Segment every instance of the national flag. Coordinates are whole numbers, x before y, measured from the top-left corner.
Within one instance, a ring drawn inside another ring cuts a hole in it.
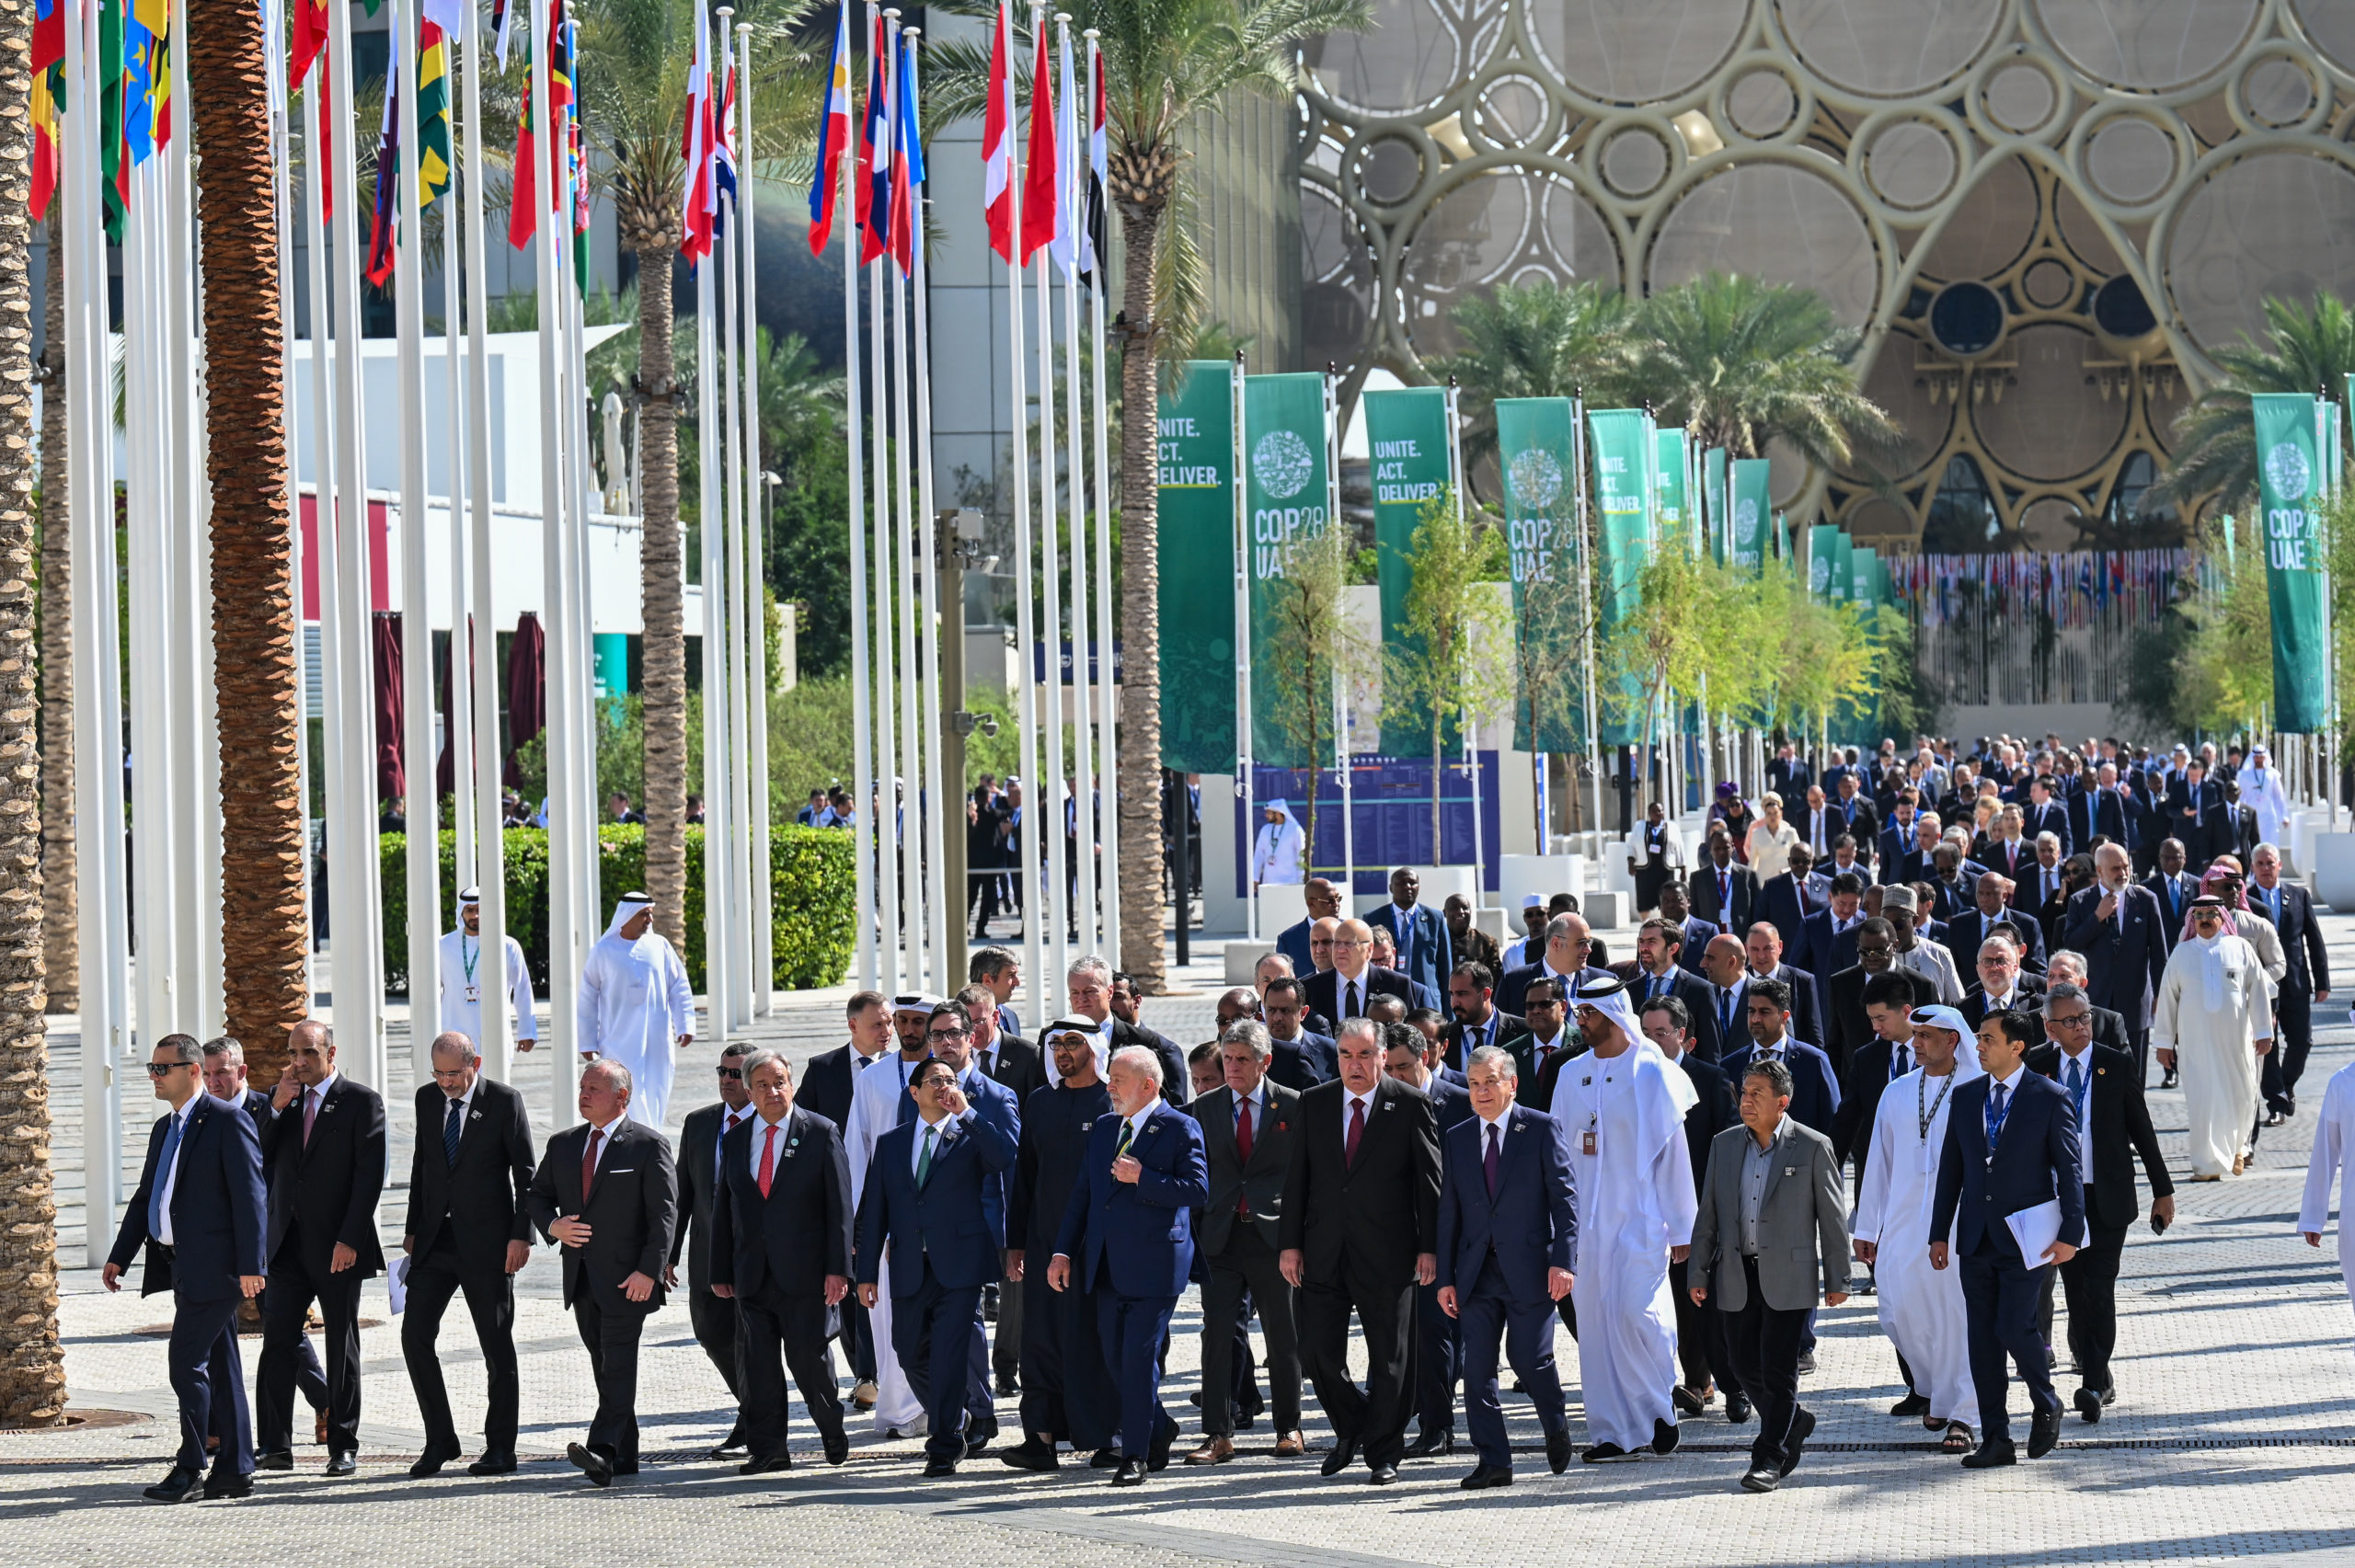
[[[29,63],[31,78],[30,114],[35,136],[29,209],[36,221],[43,217],[58,183],[62,148],[62,109],[64,96],[65,0],[37,0]]]
[[[843,0],[826,77],[827,96],[821,109],[813,182],[810,194],[810,242],[812,255],[821,254],[829,244],[839,189],[841,160],[851,136],[851,97],[848,86],[848,43],[850,0]]]
[[[864,265],[889,252],[891,143],[887,73],[890,53],[886,22],[879,17],[875,24],[866,114],[862,128],[862,143],[858,172],[856,214],[862,233],[860,261]]]
[[[895,133],[899,155],[894,160],[890,236],[894,258],[903,276],[912,274],[921,249],[920,190],[925,177],[921,143],[919,111],[916,100],[913,43],[903,35],[897,66]]]
[[[313,5],[310,0],[293,0],[288,84],[290,93],[300,88],[314,63],[325,50],[328,40],[328,12],[325,4]]]
[[[582,129],[579,116],[574,116],[569,122],[572,254],[576,284],[584,296],[588,292],[591,269],[587,238],[592,220],[592,213]]]
[[[1042,26],[1037,32],[1028,128],[1028,161],[1022,194],[1021,259],[1027,264],[1038,248],[1053,239],[1058,230],[1059,186],[1053,90],[1046,31]]]
[[[1013,88],[1009,72],[1012,50],[1010,15],[1005,0],[1001,0],[994,36],[982,143],[984,160],[984,203],[990,247],[1009,262],[1014,255],[1012,125],[1014,119]]]
[[[1091,72],[1093,89],[1086,187],[1086,223],[1083,230],[1080,271],[1093,288],[1101,289],[1102,281],[1097,275],[1107,239],[1105,198],[1108,170],[1107,107],[1107,74],[1100,52],[1091,46]]]
[[[496,56],[500,73],[504,74],[511,42],[512,20],[512,0],[493,0],[492,26],[495,37]]]
[[[169,61],[168,52],[170,17],[167,0],[132,0],[125,20],[120,57],[122,100],[121,133],[131,166],[145,162],[168,137]]]
[[[537,162],[536,138],[533,104],[534,94],[528,90],[523,96],[517,125],[517,138],[512,160],[509,237],[511,248],[522,249],[533,240],[537,223],[535,166]],[[536,35],[533,40],[533,53],[539,53],[540,41]]]
[[[398,40],[396,34],[392,40],[375,173],[375,201],[365,272],[368,281],[381,289],[392,276],[396,260],[395,234],[399,155],[398,127],[399,63]]]
[[[417,113],[419,139],[418,160],[419,209],[429,206],[451,186],[451,107],[447,69],[449,50],[445,29],[433,19],[421,20]]]
[[[695,7],[694,47],[683,120],[682,155],[685,172],[683,193],[681,253],[692,261],[709,254],[712,247],[712,95],[710,86],[708,18],[700,2]]]
[[[731,60],[724,74],[715,118],[713,166],[713,234],[715,246],[723,242],[725,215],[734,208],[737,189],[737,174],[733,143],[736,87],[736,73]]]
[[[1055,226],[1050,245],[1051,257],[1068,280],[1075,273],[1079,259],[1076,228],[1083,215],[1076,196],[1082,173],[1076,143],[1076,120],[1079,106],[1074,83],[1068,27],[1060,29],[1058,51],[1060,100],[1053,105],[1056,166],[1059,174]]]

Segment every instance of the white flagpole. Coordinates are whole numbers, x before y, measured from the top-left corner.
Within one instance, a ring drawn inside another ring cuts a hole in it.
[[[126,587],[132,820],[142,830],[130,841],[129,888],[136,908],[134,987],[136,1039],[144,1047],[178,1027],[177,931],[182,906],[172,887],[178,815],[170,796],[182,761],[171,732],[179,697],[176,677],[186,652],[172,637],[173,532],[167,522],[170,427],[162,406],[167,374],[155,361],[165,352],[168,332],[158,317],[159,171],[153,157],[131,171],[122,253]]]
[[[481,999],[479,1047],[489,1076],[503,1082],[512,1078],[514,1025],[508,1005],[502,795],[503,758],[500,744],[499,659],[492,593],[492,508],[487,324],[487,270],[482,169],[480,86],[482,40],[475,7],[467,6],[465,33],[464,126],[457,130],[463,166],[465,328],[466,497],[470,506],[471,590],[474,635],[478,641],[468,667],[472,688],[472,781],[477,826],[472,877],[481,895],[477,923],[480,944],[476,983]],[[560,1075],[568,1052],[558,1050],[555,1066]],[[456,788],[467,787],[454,772]]]
[[[1058,107],[1059,194],[1063,226],[1070,235],[1063,278],[1066,482],[1069,495],[1070,627],[1073,696],[1073,906],[1069,917],[1083,952],[1103,952],[1097,932],[1095,787],[1090,726],[1090,624],[1088,614],[1086,470],[1082,464],[1083,420],[1077,267],[1081,214],[1076,199],[1086,187],[1078,175],[1085,157],[1075,128],[1077,121],[1070,67],[1070,16],[1056,12],[1059,86],[1063,100]]]
[[[924,858],[925,817],[938,805],[925,798],[920,729],[916,623],[917,580],[910,447],[913,443],[910,339],[912,327],[906,280],[895,272],[896,260],[887,256],[881,262],[891,297],[891,418],[896,551],[892,556],[899,601],[895,631],[900,727],[898,772],[904,790],[900,871],[906,969],[912,986],[925,990],[934,979],[929,944],[936,933],[925,895]],[[886,6],[887,49],[884,83],[887,109],[881,135],[892,147],[894,181],[900,176],[898,137],[899,97],[897,58],[901,25],[898,8]]]
[[[564,211],[553,221],[558,245],[557,269],[560,319],[564,327],[562,402],[565,474],[565,589],[571,630],[564,645],[569,659],[567,681],[572,698],[568,740],[572,761],[570,789],[576,830],[572,842],[578,863],[570,933],[577,973],[601,927],[602,859],[596,782],[592,667],[593,630],[587,583],[588,521],[595,481],[588,457],[590,409],[586,390],[584,302],[574,280],[573,197],[567,187]],[[569,166],[566,149],[561,145],[554,156],[560,167]]]
[[[858,231],[855,223],[856,149],[841,148],[834,223],[842,247],[844,310],[847,510],[850,592],[854,762],[853,830],[856,859],[856,958],[854,971],[858,987],[874,988],[880,983],[876,938],[878,892],[875,867],[877,847],[871,677],[869,669],[868,587],[864,474],[860,450],[862,417],[858,317]],[[846,95],[853,63],[846,49],[842,63]],[[843,0],[845,36],[850,0]]]
[[[752,973],[749,847],[743,830],[750,821],[750,783],[746,770],[750,727],[747,696],[750,669],[744,524],[746,495],[745,411],[740,380],[747,355],[741,351],[743,269],[740,267],[741,204],[723,197],[724,237],[715,259],[722,265],[727,305],[714,327],[723,336],[726,419],[724,444],[723,545],[728,556],[727,613],[729,677],[726,719],[729,725],[728,818],[732,831],[718,844],[719,859],[713,861],[714,841],[706,834],[706,876],[715,863],[725,869],[729,903],[731,990],[727,1007],[730,1030],[750,1024],[756,989]],[[734,58],[731,6],[718,9],[720,29],[718,59],[724,73]],[[722,143],[733,143],[733,124],[721,126]],[[723,115],[732,118],[733,106],[722,97]],[[744,171],[737,169],[740,191]]]
[[[454,864],[461,888],[475,860],[476,807],[467,761],[473,745],[466,512],[468,445],[466,386],[461,346],[462,286],[459,256],[460,214],[454,171],[444,194],[442,251],[445,401],[444,497],[449,530],[449,704],[442,729],[442,747],[452,761]],[[460,40],[445,34],[445,91],[459,68]],[[452,135],[457,136],[455,93],[452,91]],[[432,785],[438,800],[439,761],[437,756]]]
[[[1232,451],[1229,463],[1234,490],[1233,548],[1234,564],[1234,638],[1236,660],[1235,726],[1236,770],[1233,791],[1243,806],[1242,841],[1246,859],[1246,936],[1256,941],[1259,933],[1257,888],[1249,877],[1249,860],[1256,847],[1258,827],[1253,807],[1250,581],[1250,537],[1247,521],[1247,476],[1245,467],[1246,400],[1244,352],[1237,349],[1230,372]]]
[[[1066,975],[1069,964],[1067,860],[1063,834],[1065,814],[1061,655],[1063,635],[1054,466],[1054,383],[1052,365],[1053,324],[1048,248],[1035,254],[1035,293],[1038,317],[1039,468],[1043,626],[1039,629],[1044,661],[1044,774],[1031,819],[1044,835],[1048,882],[1035,918],[1050,922],[1046,936],[1055,976]],[[1033,44],[1047,25],[1043,0],[1032,0]],[[1052,89],[1034,80],[1030,112],[1037,114],[1040,92]]]
[[[1022,180],[1013,58],[1010,0],[1000,0],[1007,38],[1007,68],[1004,94],[1010,239],[1005,267],[1014,522],[1016,541],[1017,642],[1013,695],[1017,716],[1018,757],[1025,794],[1016,873],[1021,912],[1025,982],[1038,1012],[1037,1029],[1052,1020],[1052,985],[1041,970],[1044,897],[1040,874],[1040,825],[1046,798],[1038,772],[1040,750],[1038,696],[1031,670],[1035,648],[1030,498],[1028,492],[1028,415],[1024,361],[1024,303],[1022,293]]]
[[[697,401],[696,413],[699,462],[699,508],[703,592],[704,835],[706,1038],[725,1038],[732,997],[729,879],[725,872],[729,796],[729,709],[726,524],[723,498],[724,428],[721,424],[716,265],[723,258],[706,254],[696,260]],[[705,92],[718,93],[718,73],[706,72]],[[689,167],[688,190],[698,190],[702,171]]]
[[[430,1041],[440,1032],[439,939],[441,933],[438,807],[434,775],[434,690],[428,587],[428,538],[425,456],[427,436],[422,380],[422,253],[418,176],[422,153],[417,102],[423,61],[415,0],[394,0],[397,140],[394,282],[399,405],[402,688],[407,827],[405,858],[408,959],[409,1032],[413,1075],[430,1073]]]
[[[1103,953],[1118,968],[1121,948],[1119,856],[1116,721],[1118,690],[1114,682],[1114,628],[1110,489],[1109,482],[1105,296],[1109,277],[1109,256],[1097,252],[1090,292],[1092,358],[1092,435],[1097,523],[1094,534],[1096,598],[1097,776],[1104,804],[1099,821],[1100,848],[1097,873]],[[1093,124],[1102,56],[1097,29],[1086,29],[1087,88],[1083,117],[1085,156],[1092,171]],[[1087,222],[1084,196],[1089,182],[1083,178],[1079,223]]]
[[[292,651],[297,703],[296,776],[302,827],[304,925],[305,935],[304,993],[306,1005],[313,990],[308,959],[308,935],[314,917],[308,870],[312,824],[311,773],[308,738],[308,654],[303,630],[302,591],[305,554],[299,516],[298,455],[293,445],[300,405],[294,369],[296,342],[293,212],[292,196],[291,101],[282,0],[270,0],[265,11],[265,69],[269,89],[273,165],[273,197],[281,269],[280,307],[281,339],[281,392],[288,438],[286,518],[289,530],[289,572],[293,626]]]
[[[766,492],[761,458],[758,319],[755,307],[757,253],[752,196],[755,162],[752,139],[752,32],[748,27],[738,31],[741,89],[738,96],[738,242],[743,353],[745,547],[741,553],[748,589],[744,626],[751,667],[743,701],[748,715],[748,741],[741,764],[748,775],[748,816],[744,818],[750,881],[750,962],[754,1017],[770,1016],[774,1000],[773,883],[770,841],[771,802],[767,747],[769,700],[773,678],[766,660],[767,604],[765,536],[756,524]]]
[[[958,577],[941,571],[933,475],[926,255],[923,241],[925,193],[911,176],[913,344],[913,455],[916,501],[921,526],[921,551],[916,566],[926,586],[921,596],[922,672],[925,704],[922,730],[927,808],[925,812],[926,902],[930,914],[931,965],[937,970],[940,994],[950,995],[966,982],[964,977],[947,970],[949,921],[961,922],[970,905],[970,887],[958,888],[959,901],[952,907],[947,884],[946,835],[952,812],[961,831],[964,780],[944,778],[940,641],[944,595],[957,590]],[[910,89],[916,87],[921,29],[904,29],[910,63]]]
[[[314,932],[318,915],[325,912],[329,941],[344,907],[335,878],[342,868],[344,801],[350,789],[350,750],[343,737],[346,724],[361,722],[360,715],[347,713],[343,700],[349,655],[344,640],[335,516],[338,497],[336,430],[331,377],[336,352],[327,280],[327,222],[324,212],[327,169],[322,129],[327,122],[325,58],[314,62],[305,84],[304,215],[306,235],[310,390],[306,435],[313,453],[313,572],[320,664],[323,810],[317,840],[305,841],[305,884],[315,887],[312,855],[328,871],[325,910],[314,894]],[[311,997],[332,983],[332,955],[324,973],[316,951],[311,962]]]
[[[870,449],[874,561],[875,796],[856,806],[872,816],[879,846],[877,896],[879,929],[880,987],[888,995],[901,991],[903,977],[911,987],[920,984],[905,968],[900,928],[910,912],[902,907],[901,782],[893,748],[897,707],[892,595],[899,568],[891,540],[892,489],[889,469],[890,426],[888,411],[886,283],[889,261],[879,256],[867,263],[869,387],[871,411]],[[867,0],[865,37],[868,45],[870,101],[877,74],[873,59],[879,8],[876,0]],[[864,233],[856,236],[856,249],[864,250]],[[846,351],[856,353],[856,337],[851,338]]]

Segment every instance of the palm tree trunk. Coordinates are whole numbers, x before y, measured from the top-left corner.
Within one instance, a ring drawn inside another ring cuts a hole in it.
[[[658,223],[641,223],[632,237],[638,266],[638,391],[645,400],[640,411],[643,657],[645,891],[654,898],[655,926],[676,949],[685,951],[686,705],[676,408],[674,393],[672,259],[678,237]]]
[[[55,1219],[46,1069],[40,847],[32,546],[30,221],[27,212],[32,148],[29,107],[31,7],[7,9],[0,25],[0,1317],[10,1328],[0,1352],[0,1425],[55,1425],[63,1414],[64,1374],[59,1337]]]
[[[203,85],[193,109],[197,220],[203,275],[208,476],[212,496],[213,632],[222,762],[223,921],[226,1031],[247,1042],[258,1079],[268,1082],[288,1032],[307,1012],[304,852],[297,750],[304,737],[293,656],[298,620],[291,573],[288,469],[281,378],[280,265],[264,57],[254,42],[252,11],[235,0],[192,0],[188,21],[190,78]]]
[[[1116,965],[1132,976],[1141,990],[1155,995],[1164,990],[1164,853],[1160,787],[1162,751],[1158,658],[1157,473],[1156,422],[1158,397],[1157,326],[1153,315],[1157,240],[1176,169],[1168,157],[1156,150],[1133,157],[1124,146],[1109,170],[1122,221],[1124,274],[1121,382],[1124,416],[1120,421],[1121,622],[1124,669],[1119,738],[1119,819],[1121,920]]]
[[[47,1010],[55,1013],[78,1012],[78,939],[74,799],[73,711],[74,669],[71,654],[71,563],[63,302],[65,257],[62,220],[54,212],[49,221],[44,315],[45,349],[39,379],[42,386],[40,647],[42,772],[41,810]]]

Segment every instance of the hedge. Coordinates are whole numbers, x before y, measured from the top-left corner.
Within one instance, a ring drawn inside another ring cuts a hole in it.
[[[855,858],[850,833],[787,825],[771,828],[774,984],[779,990],[814,989],[840,982],[855,948]],[[537,993],[547,991],[548,872],[546,831],[529,828],[504,830],[507,932],[523,946]],[[385,970],[388,990],[402,990],[408,986],[406,834],[388,833],[379,836]],[[608,915],[613,898],[644,884],[644,829],[635,825],[606,824],[601,828],[600,905]],[[685,953],[691,982],[699,991],[704,986],[703,895],[703,829],[690,826],[686,833]],[[458,885],[454,831],[441,833],[441,887],[445,908],[454,908]]]

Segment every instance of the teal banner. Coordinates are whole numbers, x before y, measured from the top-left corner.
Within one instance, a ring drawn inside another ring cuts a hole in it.
[[[1764,459],[1746,459],[1731,462],[1729,516],[1730,559],[1734,565],[1754,571],[1762,566],[1766,552],[1771,506],[1768,461]]]
[[[1687,435],[1682,429],[1655,431],[1657,473],[1655,514],[1660,539],[1673,538],[1692,526],[1694,519],[1688,506]]]
[[[1158,605],[1162,765],[1185,773],[1231,774],[1235,769],[1235,627],[1233,369],[1225,360],[1204,360],[1165,368],[1157,414]]]
[[[1374,528],[1383,642],[1385,647],[1408,643],[1405,608],[1413,576],[1408,563],[1414,534],[1427,506],[1441,497],[1453,479],[1448,426],[1448,393],[1442,387],[1371,390],[1362,397],[1374,507]],[[1430,727],[1428,712],[1384,719],[1382,746],[1387,753],[1413,755],[1428,752]]]
[[[2326,615],[2326,581],[2319,509],[2325,498],[2322,400],[2305,394],[2258,394],[2251,398],[2257,458],[2274,663],[2274,728],[2306,735],[2323,731],[2327,718],[2329,650]]]
[[[1659,445],[1651,416],[1640,410],[1602,410],[1587,415],[1592,441],[1600,545],[1595,637],[1599,647],[1637,607],[1640,574],[1649,556],[1654,538],[1654,506],[1659,490]],[[1642,740],[1640,693],[1627,692],[1620,700],[1604,704],[1600,739],[1604,746],[1632,745]]]
[[[1526,751],[1582,752],[1585,749],[1583,642],[1579,619],[1576,472],[1572,406],[1566,397],[1498,399],[1495,406],[1516,628],[1516,749]]]
[[[1704,521],[1707,534],[1711,557],[1721,565],[1727,561],[1729,533],[1728,525],[1729,477],[1728,452],[1722,448],[1711,448],[1705,453],[1703,462]]]
[[[1841,594],[1834,596],[1834,564],[1838,551],[1839,531],[1835,525],[1819,524],[1809,528],[1808,541],[1807,583],[1809,595],[1819,601],[1832,602],[1836,597],[1844,597],[1844,582],[1841,586]]]
[[[1252,760],[1258,766],[1294,768],[1329,765],[1330,757],[1317,756],[1279,718],[1267,696],[1281,675],[1270,657],[1277,607],[1274,602],[1292,544],[1321,535],[1330,516],[1330,440],[1326,416],[1326,377],[1320,372],[1246,376],[1242,449],[1246,455],[1246,499],[1250,573],[1253,669]]]

